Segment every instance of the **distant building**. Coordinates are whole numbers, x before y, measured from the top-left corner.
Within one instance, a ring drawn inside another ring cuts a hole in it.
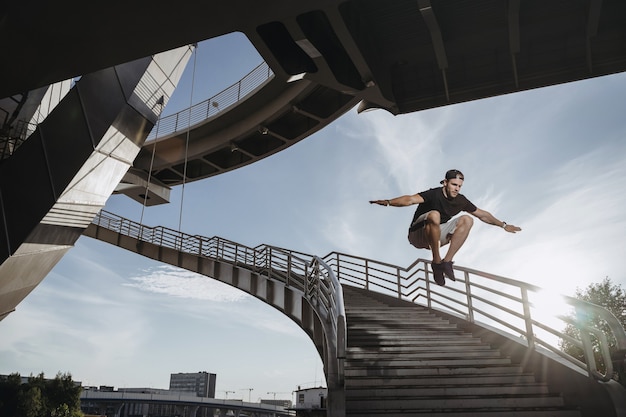
[[[140,387],[136,388],[118,388],[117,391],[120,392],[138,393],[153,394],[169,394],[170,390],[165,389],[151,388],[145,387],[143,388]]]
[[[260,404],[265,404],[277,406],[287,408],[291,408],[292,404],[291,400],[277,399],[260,399]]]
[[[317,387],[318,388],[298,389],[296,392],[296,401],[294,408],[297,417],[326,417],[326,408],[327,388]]]
[[[87,401],[81,401],[82,412],[94,414],[104,414],[108,416],[131,417],[145,416],[158,417],[169,417],[173,416],[186,417],[212,417],[212,411],[205,407],[195,410],[193,406],[182,406],[166,402],[158,403],[148,403],[140,401],[135,402],[131,401],[126,402],[123,406],[116,409],[109,405],[102,410],[102,405]],[[170,375],[170,384],[168,390],[148,387],[124,388],[115,389],[111,386],[89,387],[89,391],[110,392],[116,392],[122,395],[125,393],[170,395],[182,392],[188,396],[215,398],[216,374],[205,372],[195,373],[178,373]]]
[[[183,373],[171,374],[170,381],[169,390],[173,391],[189,393],[194,393],[199,397],[215,398],[216,378],[216,374],[214,374],[203,371],[204,372],[190,373]]]

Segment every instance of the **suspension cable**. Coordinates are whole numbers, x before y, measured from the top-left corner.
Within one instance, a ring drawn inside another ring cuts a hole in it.
[[[193,54],[194,58],[193,65],[191,87],[189,103],[189,113],[187,130],[186,134],[185,151],[184,165],[183,174],[183,179],[181,193],[181,199],[178,230],[179,232],[181,231],[183,210],[184,198],[184,194],[186,181],[188,160],[188,149],[190,133],[191,119],[193,96],[195,81],[196,64],[197,56],[197,43],[193,44],[194,49]]]
[[[147,179],[146,188],[143,201],[140,219],[140,223],[143,227],[143,218],[145,209],[149,195],[149,187],[151,182],[151,178],[155,156],[157,142],[159,137],[158,133],[160,125],[161,117],[165,100],[163,94],[155,104],[160,106],[159,118],[158,118],[156,126],[155,138],[154,140],[151,158]]]

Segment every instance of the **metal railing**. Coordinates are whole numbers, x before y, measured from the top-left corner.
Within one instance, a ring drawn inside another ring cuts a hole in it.
[[[273,79],[274,73],[266,62],[262,62],[240,80],[211,97],[190,107],[167,116],[160,117],[145,141],[157,139],[156,134],[161,137],[185,130],[194,125],[216,116],[221,112],[231,107],[251,94],[257,91]],[[17,125],[10,130],[0,135],[0,160],[8,157],[38,128],[38,123],[30,123],[23,121],[18,121]],[[156,106],[164,93],[156,80],[147,74],[137,87],[136,92],[157,115]],[[39,116],[36,120],[46,119]]]
[[[226,88],[215,95],[205,100],[190,107],[170,115],[161,117],[157,122],[148,136],[147,140],[155,140],[157,136],[162,137],[178,132],[183,131],[194,125],[218,115],[219,113],[236,104],[241,100],[259,89],[273,79],[274,74],[269,66],[266,62],[263,62],[247,74],[239,81]]]
[[[548,293],[539,287],[519,281],[463,267],[455,267],[458,276],[454,285],[440,286],[433,283],[430,262],[420,258],[407,268],[365,258],[334,252],[322,258],[273,246],[263,245],[253,248],[217,237],[208,238],[188,234],[162,227],[149,227],[107,212],[103,211],[93,220],[95,224],[142,241],[235,264],[262,274],[302,291],[321,318],[332,323],[325,331],[333,347],[339,380],[343,381],[343,361],[346,347],[345,316],[340,283],[378,292],[449,313],[474,323],[508,333],[531,349],[542,347],[586,371],[590,377],[603,381],[611,380],[614,372],[613,360],[623,366],[626,351],[626,332],[615,316],[604,308],[570,297]],[[564,341],[581,349],[584,355],[584,362],[558,348]],[[608,326],[611,334],[607,335],[590,325],[588,317],[600,317]],[[604,366],[595,358],[593,344],[595,339]],[[578,334],[569,334],[564,331],[568,324],[574,326],[579,330]],[[613,353],[609,349],[609,343],[613,343]]]
[[[36,124],[25,122],[20,120],[7,131],[0,133],[0,160],[8,158],[14,153],[16,149],[20,147],[35,130],[37,126]]]
[[[626,332],[617,318],[605,308],[571,297],[549,292],[535,285],[463,267],[455,267],[457,278],[455,283],[442,286],[434,285],[430,260],[419,259],[407,268],[340,253],[332,253],[323,258],[335,272],[340,282],[393,296],[458,316],[471,322],[505,332],[516,338],[532,350],[539,346],[588,372],[589,376],[602,381],[609,381],[614,375],[614,365],[623,369],[626,354]],[[584,362],[566,352],[560,347],[565,343],[579,348],[584,357]],[[592,325],[590,318],[604,322],[611,333],[607,335]],[[568,325],[575,327],[579,332],[565,332]],[[600,358],[594,354],[594,343],[597,348]]]
[[[94,219],[92,223],[137,240],[195,255],[226,262],[268,277],[302,293],[320,319],[326,336],[327,348],[331,362],[326,364],[338,384],[343,384],[343,366],[346,350],[346,323],[341,286],[333,271],[318,257],[269,245],[250,247],[217,237],[206,237],[187,234],[163,226],[149,227],[106,211],[101,211]]]

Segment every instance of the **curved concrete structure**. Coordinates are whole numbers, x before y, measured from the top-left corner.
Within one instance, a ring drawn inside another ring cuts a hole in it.
[[[171,51],[86,75],[70,91],[27,140],[0,164],[0,190],[1,194],[0,251],[0,320],[10,313],[43,279],[73,245],[103,206],[132,163],[145,139],[159,116],[160,108],[155,103],[169,99],[189,55],[189,47]],[[155,87],[153,80],[160,80]],[[102,90],[108,92],[103,98]]]
[[[306,80],[300,80],[289,83],[277,77],[273,77],[240,101],[216,114],[206,111],[208,118],[185,128],[185,123],[174,133],[161,136],[155,126],[157,138],[146,142],[130,170],[120,185],[120,192],[143,204],[147,179],[151,183],[146,204],[153,205],[168,202],[169,187],[207,178],[253,163],[293,145],[330,124],[360,102],[358,98]],[[185,110],[173,116],[189,121],[189,111]]]
[[[156,165],[150,170],[150,156],[154,148],[146,145],[119,190],[142,202],[148,176],[153,184],[148,205],[166,202],[170,186],[213,176],[258,160],[279,151],[323,128],[357,104],[360,111],[380,108],[398,114],[619,72],[626,70],[626,4],[620,0],[591,0],[587,2],[527,0],[393,0],[319,0],[262,2],[251,0],[212,3],[205,13],[192,1],[180,0],[175,8],[161,2],[111,0],[95,19],[93,13],[66,0],[51,5],[10,0],[3,11],[0,35],[5,41],[5,55],[11,57],[11,64],[0,68],[0,101],[0,107],[13,122],[16,108],[33,100],[25,92],[59,81],[177,47],[237,31],[246,35],[270,68],[275,77],[256,94],[208,123],[195,126],[190,136],[190,154],[184,152],[186,137],[178,135],[163,138],[156,150]]]

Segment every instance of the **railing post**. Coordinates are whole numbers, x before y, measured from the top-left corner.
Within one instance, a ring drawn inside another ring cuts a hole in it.
[[[426,291],[427,305],[429,309],[432,308],[431,294],[430,285],[430,281],[429,277],[430,273],[429,269],[429,265],[425,260],[424,263],[424,267],[425,281]]]
[[[255,273],[257,270],[258,272],[257,257],[257,252],[256,248],[254,249],[253,250],[253,265]]]
[[[397,288],[398,298],[400,299],[402,298],[401,283],[401,277],[400,268],[396,268],[397,282]]]
[[[535,346],[535,338],[532,323],[532,321],[529,300],[528,299],[528,293],[527,289],[522,287],[521,292],[523,306],[523,310],[526,329],[526,336],[528,343],[528,348],[534,350]]]
[[[466,270],[464,273],[466,293],[466,300],[468,311],[468,321],[472,323],[474,323],[474,319],[473,308],[471,288],[470,277],[469,273]]]
[[[369,261],[367,258],[365,261],[365,289],[368,290],[369,290]]]
[[[287,273],[286,280],[286,285],[288,286],[290,285],[290,281],[292,266],[292,255],[291,251],[288,255]]]
[[[271,268],[272,256],[272,249],[273,248],[269,247],[266,253],[266,260],[267,274],[268,278],[271,278],[272,274],[271,275],[272,266]]]

